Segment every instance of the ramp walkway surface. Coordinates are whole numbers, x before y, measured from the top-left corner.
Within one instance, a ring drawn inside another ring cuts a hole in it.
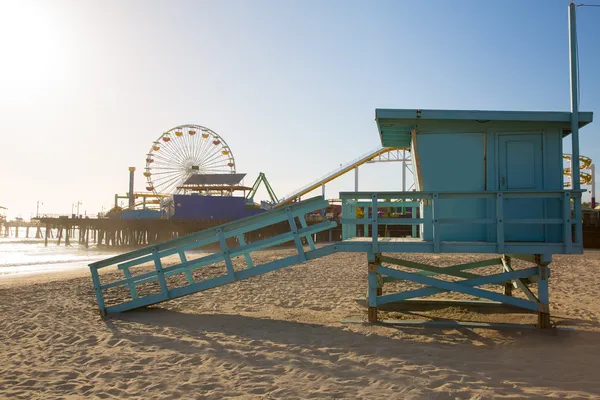
[[[333,245],[316,249],[311,235],[337,226],[337,222],[325,221],[309,226],[304,218],[306,213],[326,207],[329,203],[320,196],[246,218],[234,221],[215,227],[155,245],[146,247],[90,264],[90,269],[98,305],[102,315],[113,314],[158,303],[263,274],[327,255],[333,252]],[[297,254],[260,265],[254,265],[250,256],[252,252],[275,246],[293,240]],[[290,228],[289,232],[248,243],[243,239],[245,234],[284,221],[288,221]],[[197,281],[193,274],[194,270],[219,262],[225,262],[226,272],[222,275]],[[199,258],[189,259],[186,252],[212,244],[216,244],[220,247],[218,252],[202,254]],[[121,279],[105,282],[111,275],[100,276],[99,270],[110,267],[116,267],[117,271],[123,274]],[[127,290],[128,296],[108,296],[110,302],[115,304],[107,304],[107,291],[116,289]],[[174,255],[179,256],[179,264],[164,267],[163,258]],[[244,257],[246,266],[240,270],[234,270],[232,259],[237,257]],[[169,278],[178,275],[185,278],[183,285],[170,285]],[[141,285],[152,286],[150,290],[139,290]],[[237,240],[237,247],[231,247],[230,243]],[[144,284],[156,282],[159,284],[149,285]],[[304,248],[303,239],[309,249]]]

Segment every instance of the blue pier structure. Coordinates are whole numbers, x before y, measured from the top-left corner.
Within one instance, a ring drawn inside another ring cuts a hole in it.
[[[357,252],[366,254],[366,292],[367,320],[372,323],[379,321],[378,311],[399,307],[405,310],[441,307],[448,305],[506,307],[515,312],[537,313],[539,328],[550,328],[549,279],[553,254],[583,254],[581,200],[578,162],[572,164],[573,185],[566,191],[563,182],[563,139],[571,138],[572,159],[579,160],[579,129],[593,121],[592,113],[578,111],[575,24],[575,5],[569,5],[571,56],[571,112],[434,110],[416,109],[377,109],[375,118],[382,147],[410,148],[417,191],[342,192],[339,197],[342,201],[342,241],[317,248],[312,239],[314,234],[337,226],[337,222],[329,220],[308,226],[305,214],[328,207],[328,202],[321,196],[293,203],[206,230],[90,264],[90,270],[101,315],[112,314],[173,299],[339,252]],[[408,260],[401,256],[407,253],[483,253],[492,255],[486,260],[441,267]],[[250,256],[253,252],[287,242],[293,243],[297,254],[256,266]],[[247,233],[282,221],[289,224],[289,232],[251,242],[245,240]],[[411,237],[380,237],[379,225],[408,225],[413,227]],[[413,210],[411,218],[393,218],[379,215],[377,210],[388,207],[407,207]],[[398,292],[385,290],[387,283],[399,280],[425,285],[421,288]],[[193,272],[214,263],[225,263],[225,268],[220,276],[201,277]],[[221,247],[217,252],[189,260],[186,252],[213,243]],[[477,300],[432,300],[427,297],[450,292],[472,296]],[[110,275],[99,274],[99,270],[112,266],[122,273],[122,279],[104,282]],[[119,287],[127,296],[107,296],[114,304],[106,304],[107,291]],[[180,262],[170,266],[163,266],[163,257],[178,254]],[[517,268],[512,260],[527,261],[530,267]],[[153,291],[139,289],[154,281]],[[242,263],[233,264],[235,257],[244,258]],[[150,264],[151,270],[134,271]],[[475,273],[488,266],[486,275]],[[523,296],[514,296],[513,290],[520,290]],[[174,284],[170,278],[178,275],[180,279]],[[491,275],[488,267],[498,267]]]

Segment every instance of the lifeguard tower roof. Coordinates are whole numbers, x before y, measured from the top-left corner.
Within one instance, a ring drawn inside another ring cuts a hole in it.
[[[463,129],[467,131],[477,131],[499,129],[515,127],[530,129],[558,129],[562,131],[564,137],[570,133],[570,112],[511,111],[461,110],[402,109],[376,109],[376,120],[382,146],[387,147],[410,147],[412,129],[433,131],[451,128],[456,129]],[[593,112],[579,112],[579,124],[580,128],[593,121]]]

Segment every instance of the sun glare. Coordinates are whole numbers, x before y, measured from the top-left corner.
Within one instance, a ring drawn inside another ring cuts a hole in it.
[[[0,66],[0,89],[13,101],[39,95],[46,90],[61,84],[65,75],[65,37],[61,23],[51,8],[52,2],[14,0],[0,2],[0,42],[2,50],[2,62]]]

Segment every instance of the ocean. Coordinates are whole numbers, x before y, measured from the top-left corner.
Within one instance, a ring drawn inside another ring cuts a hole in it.
[[[10,238],[0,238],[0,278],[8,276],[28,275],[87,268],[89,263],[107,258],[122,253],[114,250],[101,250],[94,247],[87,248],[79,245],[74,240],[71,246],[65,247],[63,242],[60,246],[56,246],[56,239],[52,241],[45,248],[43,239]]]

